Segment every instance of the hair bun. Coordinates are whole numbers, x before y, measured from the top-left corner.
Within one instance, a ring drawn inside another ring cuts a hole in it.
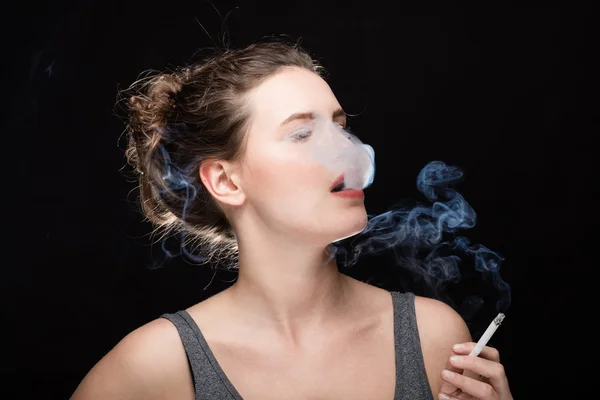
[[[126,152],[128,163],[134,167],[138,173],[144,174],[146,166],[146,156],[154,150],[161,139],[164,132],[163,128],[171,118],[177,106],[177,96],[181,89],[183,83],[181,78],[176,74],[161,73],[160,75],[147,77],[136,82],[133,86],[137,90],[129,99],[127,108],[129,113],[129,131],[130,145]]]
[[[138,95],[130,97],[130,108],[137,113],[141,123],[145,122],[149,125],[158,123],[162,123],[169,118],[172,111],[176,106],[176,98],[182,87],[182,81],[176,74],[162,74],[147,81],[141,89]]]

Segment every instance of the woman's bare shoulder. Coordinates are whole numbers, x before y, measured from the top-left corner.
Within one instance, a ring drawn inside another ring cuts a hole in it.
[[[438,300],[419,296],[415,296],[415,310],[419,334],[425,366],[429,381],[432,387],[433,392],[436,393],[442,382],[440,374],[445,367],[451,353],[451,349],[454,344],[467,342],[471,341],[471,336],[468,328],[465,322],[459,314],[450,306]]]
[[[185,352],[176,327],[169,321],[163,318],[158,318],[136,329],[127,335],[91,369],[82,381],[71,398],[73,400],[90,400],[111,398],[128,399],[194,399],[193,386]]]
[[[436,343],[445,339],[454,340],[470,339],[470,334],[467,325],[461,316],[451,307],[442,301],[420,296],[415,296],[415,311],[421,339],[431,340]]]

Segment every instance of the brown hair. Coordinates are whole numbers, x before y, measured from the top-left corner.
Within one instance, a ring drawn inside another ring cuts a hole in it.
[[[128,118],[127,130],[129,137],[126,153],[128,163],[135,167],[138,175],[142,212],[163,234],[184,233],[183,248],[192,243],[192,251],[199,254],[207,262],[214,258],[222,265],[235,268],[237,264],[237,241],[228,221],[216,202],[202,184],[199,174],[200,163],[207,158],[233,161],[239,159],[244,153],[244,140],[249,114],[245,94],[284,67],[296,67],[308,69],[322,76],[323,70],[313,58],[296,44],[277,42],[261,42],[242,49],[221,51],[199,63],[180,68],[171,73],[161,73],[138,80],[126,90]]]

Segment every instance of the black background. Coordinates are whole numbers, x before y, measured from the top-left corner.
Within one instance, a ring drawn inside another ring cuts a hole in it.
[[[130,85],[142,71],[180,65],[227,36],[233,47],[242,47],[267,35],[285,35],[298,40],[325,65],[330,74],[329,82],[347,113],[360,115],[351,120],[353,130],[376,150],[377,173],[374,185],[367,190],[366,206],[370,213],[382,213],[403,199],[424,200],[415,187],[415,177],[425,164],[435,159],[462,168],[466,178],[456,187],[477,212],[478,226],[461,234],[500,253],[505,259],[500,272],[512,288],[512,302],[505,321],[490,343],[499,348],[515,398],[537,398],[546,395],[572,394],[565,371],[546,360],[568,349],[558,350],[556,316],[567,326],[576,316],[564,303],[575,294],[576,282],[591,274],[592,227],[596,221],[597,181],[593,166],[595,132],[585,123],[587,104],[584,100],[584,23],[589,11],[561,8],[509,8],[465,9],[451,4],[415,11],[391,3],[361,2],[271,3],[241,2],[113,2],[75,1],[49,4],[15,3],[4,15],[2,137],[4,168],[5,257],[1,271],[3,351],[0,359],[4,393],[15,398],[67,398],[90,368],[127,333],[160,315],[193,305],[228,286],[236,274],[211,271],[176,258],[160,269],[148,268],[161,258],[159,245],[150,246],[150,227],[136,210],[135,184],[124,177],[123,124],[115,107],[118,91]],[[404,286],[384,257],[363,261],[350,273],[363,278],[378,273],[381,287],[395,290]],[[454,295],[480,291],[490,299],[474,318],[472,328],[479,333],[495,315],[493,291],[474,279],[459,286]],[[471,263],[463,266],[468,277]]]

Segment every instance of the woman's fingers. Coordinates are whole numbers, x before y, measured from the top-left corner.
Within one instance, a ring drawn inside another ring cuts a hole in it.
[[[479,355],[479,357],[496,362],[500,362],[500,356],[498,350],[492,347],[485,346]],[[476,344],[476,343],[472,342],[463,343],[454,345],[452,349],[455,354],[462,355],[468,355],[472,351]]]
[[[463,392],[481,400],[491,400],[496,398],[496,391],[490,384],[476,380],[448,370],[442,370],[442,377],[445,381],[458,388]],[[442,394],[439,397],[444,398]]]
[[[493,387],[501,387],[506,380],[506,376],[503,365],[494,361],[487,360],[483,358],[472,356],[452,356],[450,359],[450,364],[457,368],[474,372],[489,379]]]

